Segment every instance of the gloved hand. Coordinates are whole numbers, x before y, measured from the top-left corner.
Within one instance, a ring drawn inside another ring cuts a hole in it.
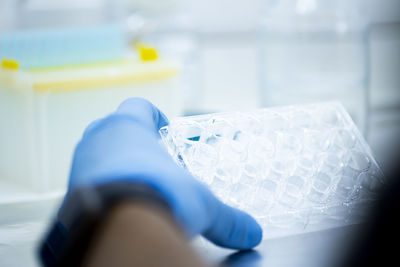
[[[259,244],[262,236],[262,230],[256,221],[246,213],[226,205],[219,200],[202,184],[193,178],[190,173],[177,165],[159,142],[159,128],[168,124],[167,117],[147,100],[136,98],[131,98],[122,103],[114,113],[89,125],[75,151],[70,177],[69,191],[82,186],[95,186],[115,182],[123,182],[130,181],[150,186],[165,198],[177,220],[189,236],[201,234],[215,244],[225,247],[237,249],[249,249]]]

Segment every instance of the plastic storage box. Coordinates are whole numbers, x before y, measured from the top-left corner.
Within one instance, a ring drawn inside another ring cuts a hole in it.
[[[384,184],[384,175],[373,157],[370,149],[341,103],[323,103],[272,108],[245,113],[225,113],[179,118],[171,121],[170,125],[160,130],[164,144],[176,161],[209,187],[222,201],[246,211],[253,215],[264,228],[264,238],[268,238],[324,229],[362,221],[369,207]]]
[[[91,121],[106,115],[116,109],[120,102],[129,97],[145,97],[161,108],[169,117],[178,116],[182,111],[182,104],[176,77],[179,68],[175,63],[159,60],[151,62],[144,62],[128,60],[114,63],[76,67],[28,70],[0,70],[0,182],[13,184],[40,191],[47,191],[59,189],[65,189],[73,151],[85,128]]]

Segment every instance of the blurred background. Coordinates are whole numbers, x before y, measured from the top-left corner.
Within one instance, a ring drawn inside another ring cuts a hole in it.
[[[133,96],[146,97],[162,109],[170,117],[225,111],[248,110],[279,105],[327,101],[342,101],[369,144],[384,171],[389,169],[399,143],[400,127],[400,1],[394,0],[202,0],[1,0],[0,5],[0,223],[0,265],[36,265],[32,249],[44,224],[65,190],[72,152],[86,125],[91,121],[112,112],[123,99]]]

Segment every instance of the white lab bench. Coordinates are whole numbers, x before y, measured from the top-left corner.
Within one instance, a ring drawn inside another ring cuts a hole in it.
[[[194,248],[204,258],[205,262],[222,266],[269,266],[273,267],[302,266],[314,267],[325,266],[334,266],[335,261],[344,257],[350,243],[348,239],[357,233],[357,225],[334,228],[322,231],[290,236],[267,240],[263,240],[261,244],[253,250],[242,252],[218,247],[199,237],[193,241]],[[30,215],[22,220],[10,221],[4,225],[4,220],[0,224],[0,234],[1,238],[0,249],[0,266],[20,266],[31,267],[40,266],[37,256],[38,245],[43,235],[47,231],[48,219],[54,216],[55,211],[60,202],[60,198],[54,195],[44,199],[21,203],[17,206],[9,206],[7,211],[5,205],[1,206],[0,213],[6,212],[16,219],[23,213]],[[9,212],[14,209],[14,213]]]
[[[263,240],[261,244],[252,251],[242,252],[218,247],[199,237],[195,239],[193,243],[194,247],[206,262],[214,264],[224,264],[224,266],[271,266],[275,267],[296,266],[306,266],[311,267],[328,266],[345,255],[349,241],[349,237],[356,233],[358,226],[353,225],[314,232],[267,240]],[[38,245],[47,229],[50,219],[54,216],[61,199],[62,193],[43,195],[25,195],[18,200],[8,205],[0,204],[0,213],[9,215],[0,219],[0,266],[22,266],[29,267],[40,266],[37,260],[37,253]]]
[[[48,225],[55,214],[60,204],[64,192],[60,191],[46,194],[42,193],[33,193],[30,191],[25,191],[15,185],[2,183],[0,189],[0,266],[40,266],[37,260],[37,247],[42,237],[47,230]]]

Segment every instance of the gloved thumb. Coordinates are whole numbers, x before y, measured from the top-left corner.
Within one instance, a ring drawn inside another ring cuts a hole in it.
[[[153,132],[157,133],[159,129],[169,123],[167,117],[156,107],[149,101],[145,99],[141,98],[133,97],[135,98],[130,98],[121,103],[117,109],[113,114],[126,115],[148,128]],[[89,124],[89,126],[85,129],[82,140],[84,139],[95,129],[105,121],[108,117],[105,118],[98,119]]]
[[[166,116],[155,106],[149,101],[145,99],[141,98],[133,97],[135,98],[130,98],[121,103],[117,110],[114,114],[122,114],[127,115],[131,117],[137,121],[157,132],[160,128],[168,124],[168,120]]]

